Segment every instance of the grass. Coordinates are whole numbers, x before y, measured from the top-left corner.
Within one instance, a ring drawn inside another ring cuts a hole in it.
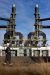
[[[37,64],[39,63],[35,64],[23,64],[17,63],[19,64],[15,63],[17,64],[13,64],[13,66],[4,65],[6,66],[4,66],[0,64],[0,75],[50,75],[50,63],[41,63]]]
[[[26,63],[18,63],[20,62],[16,63],[18,62],[13,62],[13,65],[11,66],[7,65],[3,65],[1,61],[3,60],[0,60],[0,75],[50,75],[50,63],[43,63],[45,62],[41,63],[43,62],[39,63],[32,64]],[[14,58],[13,60],[15,60]],[[0,57],[0,59],[1,59],[1,58]]]

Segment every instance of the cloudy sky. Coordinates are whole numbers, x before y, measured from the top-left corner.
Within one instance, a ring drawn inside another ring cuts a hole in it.
[[[35,31],[34,30],[34,25],[33,27],[34,23],[34,11],[35,5],[38,1],[39,6],[39,10],[41,18],[43,18],[50,17],[50,0],[0,0],[0,17],[4,17],[9,18],[11,13],[12,4],[15,3],[16,7],[16,31],[18,31],[22,33],[23,33],[24,37],[26,38],[29,32]],[[46,33],[48,41],[49,46],[50,44],[50,33],[49,35],[50,29],[45,29],[47,30],[43,29],[42,31],[44,31]],[[0,30],[0,44],[4,43],[3,42],[3,37],[6,31],[4,30]],[[0,25],[7,25],[7,22],[1,21],[0,20]],[[46,21],[46,22],[41,23],[44,25],[50,25],[50,21]]]

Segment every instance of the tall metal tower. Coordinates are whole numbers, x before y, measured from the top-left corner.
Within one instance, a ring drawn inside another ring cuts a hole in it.
[[[38,4],[36,4],[35,9],[35,15],[34,13],[35,17],[35,26],[34,24],[35,28],[35,36],[37,40],[37,42],[35,39],[35,43],[36,47],[37,45],[41,40],[43,42],[43,46],[45,46],[46,42],[46,37],[45,33],[41,31],[41,27],[40,23],[39,19],[40,20],[39,8]],[[43,37],[42,40],[38,37],[41,36]]]
[[[12,12],[10,18],[9,24],[7,28],[6,32],[4,36],[4,44],[5,44],[11,41],[14,43],[15,43],[15,32],[16,20],[15,22],[16,18],[16,8],[14,3],[12,6]]]
[[[42,42],[42,45],[40,46],[45,46],[46,42],[46,37],[45,33],[41,31],[41,26],[42,28],[41,21],[43,19],[40,19],[39,8],[38,4],[36,4],[35,7],[35,13],[34,14],[35,18],[35,22],[34,27],[35,25],[35,31],[34,32],[30,32],[28,35],[28,39],[30,39],[30,42],[28,42],[32,45],[30,46],[37,47],[40,42]],[[42,36],[42,39],[39,37]],[[33,35],[33,40],[32,38]]]

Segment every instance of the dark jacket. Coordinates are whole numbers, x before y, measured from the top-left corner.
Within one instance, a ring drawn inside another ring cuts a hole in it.
[[[11,53],[11,51],[9,47],[7,47],[5,51],[7,53]]]

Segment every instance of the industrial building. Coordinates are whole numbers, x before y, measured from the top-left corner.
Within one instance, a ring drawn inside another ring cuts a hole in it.
[[[24,39],[24,37],[22,33],[21,32],[17,32],[15,31],[16,23],[16,7],[14,3],[12,6],[12,10],[10,16],[10,18],[4,18],[0,17],[0,20],[8,21],[8,25],[7,26],[3,25],[0,25],[0,28],[5,29],[6,29],[6,34],[5,32],[4,37],[3,46],[0,46],[0,56],[4,56],[6,54],[4,53],[6,48],[7,43],[10,43],[10,41],[12,45],[11,48],[11,55],[14,56],[50,56],[50,46],[47,46],[47,42],[46,35],[41,29],[42,28],[46,28],[44,29],[49,28],[50,28],[50,26],[45,26],[40,23],[43,21],[50,20],[50,18],[45,18],[41,19],[39,11],[39,7],[37,3],[35,6],[35,13],[34,14],[35,18],[35,22],[34,27],[35,25],[35,31],[33,32],[29,32],[28,36],[27,34],[27,39]]]

